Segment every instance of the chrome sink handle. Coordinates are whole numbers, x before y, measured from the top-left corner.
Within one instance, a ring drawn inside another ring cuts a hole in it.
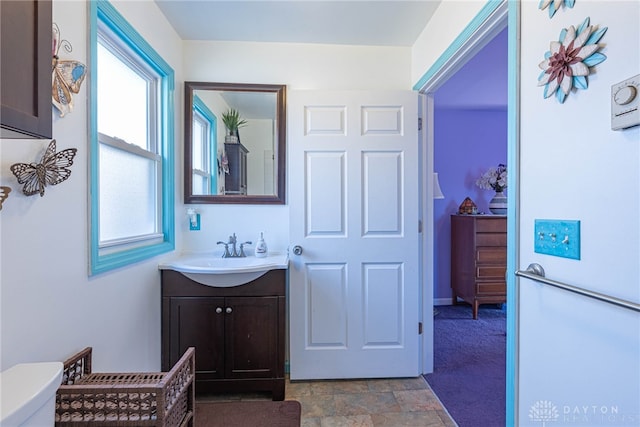
[[[231,256],[229,252],[228,245],[229,244],[221,241],[218,241],[217,244],[220,245],[224,245],[225,250],[222,256],[222,258],[226,258]]]
[[[245,253],[244,252],[244,245],[251,245],[252,243],[251,241],[247,241],[240,244],[240,250],[238,256],[241,257],[246,257]]]

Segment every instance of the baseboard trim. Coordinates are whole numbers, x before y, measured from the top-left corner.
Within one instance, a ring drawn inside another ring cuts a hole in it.
[[[452,305],[452,301],[451,297],[447,298],[434,298],[433,303],[434,306],[441,306],[448,305]]]

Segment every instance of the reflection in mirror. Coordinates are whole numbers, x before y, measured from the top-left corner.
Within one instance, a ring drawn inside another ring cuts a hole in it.
[[[284,174],[286,137],[285,132],[285,85],[273,85],[185,82],[185,203],[229,203],[284,204],[285,180]],[[230,112],[237,112],[241,125],[237,131],[227,129],[225,117]]]

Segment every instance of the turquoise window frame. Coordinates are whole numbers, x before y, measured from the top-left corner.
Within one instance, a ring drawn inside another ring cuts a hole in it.
[[[175,80],[174,71],[146,41],[107,0],[98,0],[88,2],[90,9],[90,43],[89,70],[93,74],[89,80],[90,86],[90,124],[89,128],[90,138],[90,260],[90,275],[98,274],[135,263],[175,249],[174,164],[174,100]],[[99,181],[99,146],[97,126],[97,59],[98,23],[104,24],[129,48],[160,76],[158,143],[158,152],[162,159],[161,170],[162,199],[160,224],[163,237],[161,242],[138,247],[120,250],[114,249],[109,253],[101,254],[99,248],[99,207],[98,203]]]
[[[217,194],[217,180],[218,176],[217,153],[218,146],[217,139],[217,117],[198,96],[194,96],[193,101],[193,110],[198,113],[209,122],[210,136],[210,166],[210,194]]]

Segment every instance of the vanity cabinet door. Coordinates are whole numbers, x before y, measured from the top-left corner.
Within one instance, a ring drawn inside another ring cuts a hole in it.
[[[225,317],[225,351],[226,355],[225,374],[226,378],[269,378],[277,376],[278,336],[278,297],[227,297],[225,301],[228,312]]]
[[[196,350],[196,371],[199,378],[204,380],[220,378],[224,378],[224,344],[225,298],[208,297],[204,298],[179,297],[170,299],[170,316],[172,320],[169,325],[170,331],[170,361],[169,366],[173,366],[179,359],[186,349],[193,346]]]
[[[180,297],[171,299],[170,306],[170,348],[170,366],[176,363],[186,349],[192,346],[196,348],[196,371],[200,380],[206,380],[222,378],[269,378],[276,377],[278,373],[279,319],[279,297],[228,297],[224,298],[206,297]]]
[[[227,287],[214,287],[200,284],[175,271],[162,269],[162,371],[169,371],[187,348],[193,346],[196,352],[196,394],[218,393],[271,392],[274,400],[284,400],[285,382],[284,376],[285,354],[286,270],[272,270],[260,277],[243,285]]]

